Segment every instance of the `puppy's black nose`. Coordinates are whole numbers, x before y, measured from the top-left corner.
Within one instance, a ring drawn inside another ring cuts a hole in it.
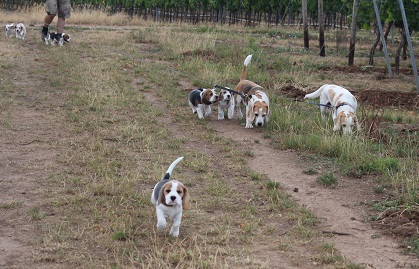
[[[176,200],[176,196],[172,196],[169,198],[173,201]]]
[[[256,125],[261,126],[262,126],[262,123],[260,122]]]

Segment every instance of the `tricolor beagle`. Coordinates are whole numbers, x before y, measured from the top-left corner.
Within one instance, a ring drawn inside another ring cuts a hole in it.
[[[206,89],[200,88],[202,89],[196,89],[190,92],[188,98],[188,102],[194,114],[197,113],[200,120],[201,119],[206,118],[210,116],[211,112],[211,107],[209,106],[218,100],[218,96],[215,91],[215,89]]]
[[[173,222],[169,234],[175,237],[178,237],[182,216],[182,210],[189,210],[191,206],[189,199],[189,193],[187,188],[180,182],[175,180],[171,180],[171,174],[176,165],[184,158],[179,156],[169,167],[163,179],[157,183],[153,189],[151,196],[151,202],[156,207],[157,223],[157,228],[160,230],[165,229],[167,225],[166,218],[167,217]]]
[[[253,128],[253,121],[255,121],[255,125],[261,127],[267,122],[268,122],[270,114],[269,99],[267,95],[264,91],[263,87],[253,82],[246,79],[246,69],[251,60],[252,55],[248,55],[245,60],[241,76],[240,81],[234,90],[242,94],[236,94],[236,107],[238,118],[242,119],[243,117],[240,106],[243,103],[246,107],[246,124],[245,128]]]
[[[320,96],[320,108],[322,119],[325,120],[325,115],[328,104],[333,109],[332,116],[333,121],[334,125],[333,130],[336,131],[340,130],[342,128],[344,134],[352,134],[352,127],[356,127],[359,132],[360,126],[356,114],[357,105],[357,101],[355,97],[346,89],[340,86],[335,85],[325,84],[319,88],[319,89],[312,93],[305,95],[304,99],[314,99]]]

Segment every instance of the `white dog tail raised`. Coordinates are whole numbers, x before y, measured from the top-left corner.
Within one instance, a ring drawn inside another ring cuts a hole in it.
[[[166,172],[165,176],[164,176],[163,180],[169,180],[170,178],[170,176],[172,172],[175,167],[184,157],[180,157],[178,158],[171,164]]]
[[[322,86],[319,89],[312,93],[308,94],[305,95],[304,99],[314,99],[320,97],[321,93],[322,92],[324,87],[328,85],[327,84]]]
[[[248,55],[245,59],[244,64],[242,71],[242,72],[240,80],[245,80],[246,78],[246,69],[249,64],[250,64],[252,57],[252,55]]]

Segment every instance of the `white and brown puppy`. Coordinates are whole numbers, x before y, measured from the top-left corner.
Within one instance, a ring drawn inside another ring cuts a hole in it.
[[[58,43],[61,47],[62,45],[63,47],[64,43],[69,43],[71,40],[71,38],[69,34],[63,33],[61,35],[57,33],[54,33],[50,35],[49,40],[51,41],[51,45],[55,45],[55,43]],[[47,41],[46,44],[48,44]]]
[[[190,92],[188,96],[188,102],[194,114],[197,113],[200,120],[201,119],[206,118],[210,116],[211,112],[211,104],[212,104],[218,100],[218,96],[215,91],[215,89],[206,89],[200,88],[202,89],[196,89]]]
[[[15,32],[15,24],[13,23],[9,23],[11,24],[6,24],[4,27],[4,29],[6,36],[10,38],[11,37],[12,37]]]
[[[224,89],[222,89],[219,95],[218,100],[218,120],[223,120],[225,115],[224,116],[225,112],[223,111],[227,110],[227,117],[228,119],[232,119],[234,114],[234,109],[235,105],[234,98],[233,94],[229,91]]]
[[[21,39],[24,40],[24,39],[26,35],[26,28],[24,24],[22,23],[18,23],[15,28],[16,36],[17,39]]]
[[[246,79],[246,71],[247,67],[251,61],[252,55],[248,55],[245,60],[240,79],[240,81],[234,90],[243,94],[242,95],[238,94],[236,96],[236,107],[238,118],[242,120],[243,116],[241,110],[240,104],[244,104],[246,108],[246,128],[253,128],[253,120],[256,126],[262,127],[269,119],[270,114],[269,99],[267,95],[264,91],[263,87],[253,82]]]
[[[175,180],[171,180],[171,174],[176,165],[184,158],[179,156],[169,167],[163,179],[156,184],[151,195],[151,202],[156,207],[157,221],[157,229],[161,230],[167,227],[166,216],[173,222],[170,230],[170,236],[178,237],[182,216],[182,210],[189,210],[191,206],[189,199],[189,193],[187,188],[180,182]]]
[[[322,119],[325,120],[327,115],[325,115],[327,107],[326,105],[330,105],[333,110],[332,117],[334,125],[333,130],[336,131],[340,130],[342,128],[344,134],[351,134],[354,127],[358,130],[360,130],[359,122],[356,115],[357,106],[357,101],[355,97],[346,89],[340,86],[335,85],[325,84],[319,88],[319,89],[312,93],[305,95],[304,99],[314,99],[320,96],[320,108]]]

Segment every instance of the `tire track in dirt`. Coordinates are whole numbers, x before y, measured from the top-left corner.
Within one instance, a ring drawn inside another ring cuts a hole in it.
[[[337,249],[349,260],[355,263],[364,265],[368,268],[390,269],[395,268],[415,268],[419,265],[419,261],[416,257],[409,255],[403,255],[398,247],[398,242],[389,236],[381,234],[381,231],[373,230],[369,223],[365,221],[368,213],[368,208],[365,204],[369,201],[377,200],[377,195],[372,191],[373,182],[367,179],[341,178],[338,187],[333,189],[320,186],[316,181],[318,175],[307,175],[303,173],[305,166],[310,166],[300,160],[296,153],[292,152],[273,149],[270,145],[269,140],[264,138],[261,129],[246,129],[235,120],[216,121],[214,113],[209,125],[216,130],[219,136],[233,140],[239,144],[246,143],[247,146],[252,145],[253,157],[248,160],[249,167],[256,172],[267,175],[270,180],[279,182],[289,195],[300,205],[305,206],[316,215],[321,222],[319,226],[320,230],[326,233],[331,232],[336,234],[325,240],[332,242]],[[337,235],[337,233],[346,234],[348,235]]]
[[[1,119],[0,126],[0,203],[0,247],[0,268],[28,268],[41,267],[45,264],[41,261],[34,261],[39,250],[41,239],[45,234],[42,219],[54,215],[45,206],[45,194],[50,190],[50,179],[64,169],[56,160],[62,151],[65,136],[63,127],[57,120],[56,116],[61,101],[51,92],[47,92],[49,87],[41,87],[45,82],[45,78],[42,73],[35,73],[31,70],[44,70],[43,62],[39,60],[40,54],[36,42],[25,40],[25,43],[8,43],[4,46],[11,46],[17,51],[26,56],[24,61],[18,59],[14,62],[15,66],[7,76],[12,81],[14,88],[5,90],[8,108],[0,110]]]

